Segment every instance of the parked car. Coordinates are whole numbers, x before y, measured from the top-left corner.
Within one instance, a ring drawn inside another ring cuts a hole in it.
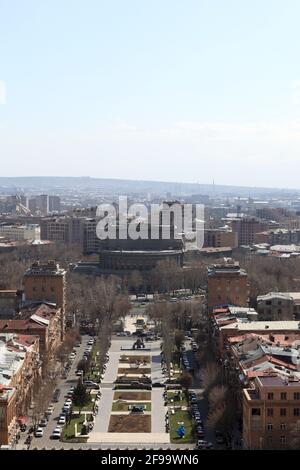
[[[64,404],[63,409],[62,410],[66,412],[68,412],[70,410],[71,406],[71,404]]]
[[[197,448],[200,449],[206,449],[207,443],[208,445],[207,441],[203,440],[198,440],[197,443]]]
[[[61,392],[60,389],[56,389],[54,392],[53,396],[53,400],[54,402],[58,402],[60,397]]]
[[[44,432],[42,427],[38,427],[35,432],[34,434],[36,438],[40,438],[44,436],[43,435]]]
[[[42,418],[39,424],[39,427],[46,427],[48,423],[48,421],[46,417],[44,418]]]
[[[85,380],[87,381],[84,381],[84,386],[85,384],[86,388],[93,388],[97,390],[101,389],[100,388],[99,384],[98,384],[94,382],[89,380]]]
[[[49,405],[45,413],[45,415],[49,416],[53,413],[54,409],[54,406],[53,405]]]
[[[80,370],[80,369],[76,371],[76,376],[81,377],[83,374],[83,370]]]
[[[61,438],[62,430],[60,427],[56,427],[53,431],[51,435],[51,439],[59,439]]]
[[[59,417],[58,422],[59,425],[65,425],[66,423],[66,416],[63,414],[62,413]]]

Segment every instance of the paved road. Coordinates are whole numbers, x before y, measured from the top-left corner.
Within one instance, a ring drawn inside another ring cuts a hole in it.
[[[54,405],[54,410],[51,416],[47,425],[44,429],[44,436],[41,438],[34,438],[31,445],[31,448],[36,447],[46,447],[53,446],[53,442],[50,437],[54,429],[57,425],[57,421],[62,409],[64,403],[66,398],[65,397],[70,387],[76,385],[78,378],[75,374],[77,367],[77,363],[82,357],[88,341],[90,336],[82,336],[82,342],[80,347],[76,349],[76,357],[72,364],[71,368],[66,379],[59,379],[57,386],[61,391],[59,402],[55,403],[51,403]],[[22,436],[17,448],[24,448],[24,441],[27,437],[27,433],[22,433]],[[60,442],[60,447],[62,444]]]

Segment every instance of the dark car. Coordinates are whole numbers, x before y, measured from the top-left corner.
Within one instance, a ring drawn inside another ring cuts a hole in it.
[[[60,389],[56,389],[54,392],[53,396],[53,400],[54,402],[58,402],[60,397],[61,393]]]

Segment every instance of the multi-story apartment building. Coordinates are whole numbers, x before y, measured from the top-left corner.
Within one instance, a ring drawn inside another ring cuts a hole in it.
[[[17,430],[17,417],[23,414],[27,409],[33,397],[34,386],[40,376],[41,370],[39,356],[39,337],[25,334],[21,335],[13,333],[0,333],[0,445],[5,444],[10,444],[14,438]]]
[[[255,242],[255,234],[263,231],[268,229],[268,225],[255,218],[249,217],[240,217],[242,218],[237,218],[231,221],[231,226],[233,232],[237,233],[238,239],[238,246],[245,245],[253,245]]]
[[[61,201],[59,196],[54,195],[50,195],[49,198],[49,212],[60,212],[61,206]]]
[[[261,320],[300,320],[300,292],[271,292],[267,294],[257,297],[257,309],[259,316]]]
[[[256,377],[253,388],[243,389],[243,445],[245,449],[299,449],[300,445],[300,382],[298,378],[292,376],[286,377],[273,372],[266,372],[265,376]]]
[[[84,217],[76,216],[50,217],[42,219],[41,224],[41,240],[48,240],[66,244],[76,244],[81,246],[84,253],[90,254],[91,253],[99,253],[99,240],[97,237],[96,230],[97,222],[95,218]]]
[[[41,263],[37,261],[25,272],[23,281],[24,283],[24,292],[26,301],[43,301],[55,303],[57,308],[61,308],[64,313],[65,309],[65,301],[66,271],[53,261],[49,261],[46,263]]]
[[[54,356],[58,350],[62,342],[64,334],[64,316],[62,310],[50,306],[42,303],[38,305],[29,305],[21,309],[18,319],[0,319],[0,334],[5,333],[16,333],[23,336],[25,334],[37,336],[39,337],[39,345],[41,356],[42,358]]]
[[[204,247],[209,247],[218,248],[223,247],[236,248],[238,245],[238,237],[237,233],[219,228],[217,229],[209,229],[205,230],[204,235]]]
[[[221,305],[227,305],[248,306],[249,291],[248,278],[246,271],[241,268],[238,262],[235,262],[231,259],[225,259],[223,263],[211,265],[208,269],[208,308],[211,309],[216,306]]]
[[[0,223],[0,237],[5,237],[5,238],[13,241],[36,240],[40,240],[40,229],[39,225],[35,224],[19,225],[21,224],[12,224]]]
[[[20,307],[22,299],[22,291],[18,290],[0,290],[0,318],[13,318]]]
[[[16,402],[17,394],[15,388],[8,386],[2,385],[0,382],[0,445],[7,445],[11,443],[15,437],[17,432]]]
[[[257,299],[257,312],[258,310],[260,320],[294,320],[294,302],[293,298],[289,295],[285,293],[277,292],[271,292],[266,295],[258,296]]]

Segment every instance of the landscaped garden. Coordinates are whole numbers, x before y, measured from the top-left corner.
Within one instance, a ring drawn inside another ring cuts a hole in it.
[[[129,414],[127,415],[111,415],[110,420],[108,432],[125,433],[151,433],[151,416],[142,414]]]
[[[172,391],[167,393],[168,404],[172,406],[187,406],[188,404],[187,400],[186,395],[183,391]]]
[[[126,375],[127,374],[142,375],[147,374],[151,374],[151,368],[137,367],[130,367],[126,368],[119,368],[118,370],[118,374],[122,374]]]
[[[150,401],[151,399],[151,392],[133,391],[132,392],[126,391],[118,391],[114,393],[114,400],[131,400],[144,401],[142,400]]]
[[[147,412],[151,411],[151,402],[145,403],[146,402],[141,402],[135,403],[129,402],[117,401],[112,403],[112,411],[115,412],[121,411],[124,412],[128,411],[129,412],[131,411],[130,407],[134,404],[142,405],[144,407],[144,411],[148,411]]]
[[[194,441],[193,430],[193,424],[190,416],[188,411],[177,411],[173,414],[169,412],[170,434],[171,442],[176,443],[190,443]],[[177,431],[181,424],[183,424],[185,431],[185,436],[182,438],[178,436]]]
[[[76,437],[75,434],[75,424],[77,424],[77,433],[80,433],[82,428],[82,426],[85,420],[85,415],[79,415],[81,416],[73,417],[70,422],[70,423],[65,426],[64,431],[64,439],[73,439]]]

